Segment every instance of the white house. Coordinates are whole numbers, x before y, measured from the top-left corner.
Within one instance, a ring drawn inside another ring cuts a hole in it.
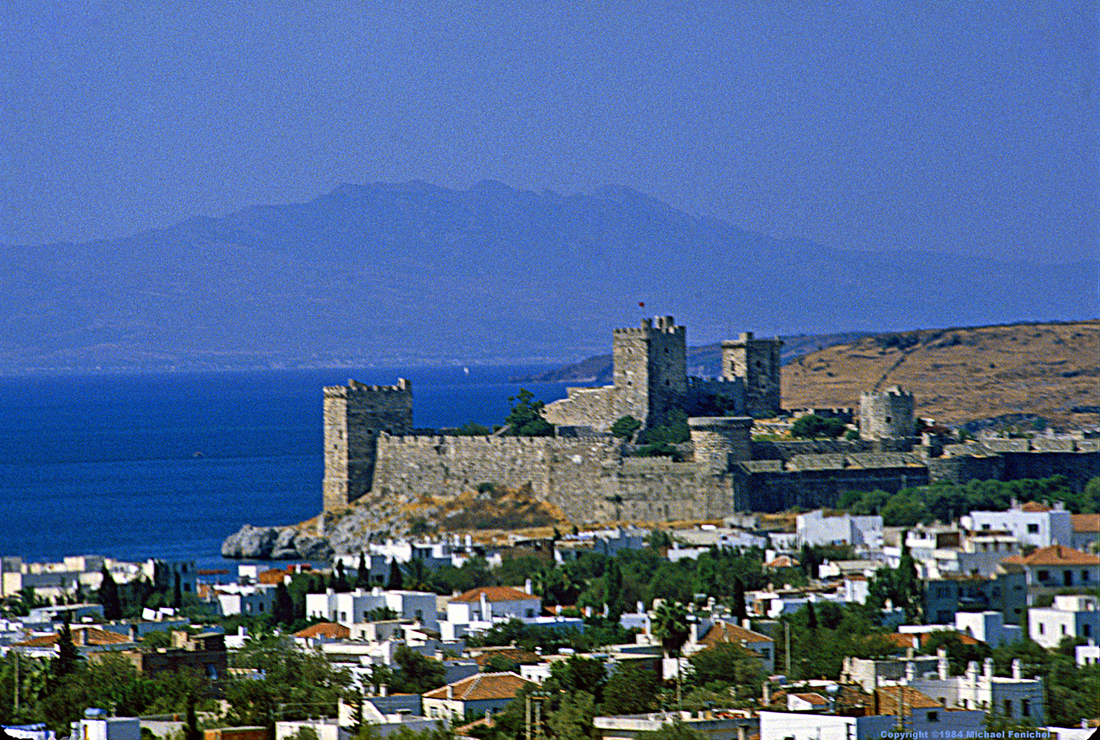
[[[1020,506],[1016,506],[1007,511],[975,511],[961,517],[960,524],[966,529],[973,531],[1008,531],[1023,544],[1042,548],[1060,544],[1069,547],[1073,546],[1074,536],[1071,512],[1065,510],[1059,502],[1053,509],[1036,502],[1030,502]]]
[[[1049,649],[1057,648],[1062,640],[1068,638],[1080,638],[1096,640],[1100,637],[1100,613],[1097,597],[1089,595],[1055,595],[1052,606],[1044,608],[1034,607],[1029,610],[1028,615],[1029,632],[1032,640]]]
[[[1075,661],[1078,666],[1087,666],[1100,664],[1100,645],[1097,645],[1095,640],[1090,640],[1088,645],[1080,645],[1075,648]]]
[[[947,657],[941,656],[939,661],[937,673],[920,677],[907,667],[906,676],[899,682],[912,687],[949,707],[959,707],[965,709],[977,709],[1017,721],[1028,721],[1042,726],[1045,716],[1043,680],[1023,678],[1020,660],[1013,661],[1011,677],[994,676],[992,659],[986,659],[980,673],[977,662],[971,660],[963,676],[949,676]]]
[[[796,534],[799,543],[809,545],[850,544],[858,549],[871,550],[881,549],[883,542],[883,520],[881,516],[853,516],[849,514],[826,517],[821,509],[797,516]]]
[[[985,611],[983,612],[957,612],[955,616],[955,629],[959,632],[965,633],[987,644],[991,647],[995,647],[1019,641],[1023,636],[1023,629],[1017,625],[1005,625],[1002,612],[995,611]]]
[[[319,618],[349,626],[356,623],[375,621],[371,619],[372,613],[384,609],[389,609],[396,613],[398,619],[414,620],[429,629],[438,630],[438,622],[435,593],[392,590],[384,591],[376,587],[370,591],[359,589],[349,592],[338,593],[331,589],[322,594],[306,594],[306,613],[309,618]]]
[[[1027,591],[1028,603],[1032,604],[1037,596],[1053,594],[1062,589],[1071,588],[1096,588],[1100,581],[1100,555],[1087,554],[1062,545],[1041,548],[1028,555],[1005,558],[1000,566],[1008,572],[1024,572]]]
[[[781,712],[761,711],[759,715],[760,723],[760,740],[882,740],[898,729],[898,717],[894,715],[878,715],[853,717],[807,712]],[[913,737],[976,737],[983,728],[984,713],[980,711],[947,711],[941,708],[922,707],[909,710],[904,720],[905,731],[914,733]]]
[[[533,619],[541,615],[542,601],[539,597],[508,586],[483,586],[469,590],[464,594],[452,598],[447,606],[447,621],[454,625],[470,625],[475,622],[485,622],[489,623],[514,619],[524,620]]]
[[[262,584],[244,586],[237,584],[218,585],[214,593],[217,600],[221,615],[228,616],[239,614],[253,615],[270,614],[274,608],[276,587]]]

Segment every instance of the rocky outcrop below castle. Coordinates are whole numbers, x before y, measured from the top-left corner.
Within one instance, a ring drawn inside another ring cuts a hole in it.
[[[256,527],[245,523],[239,531],[224,539],[221,548],[221,556],[229,558],[269,560],[292,559],[327,560],[334,552],[327,538],[317,536],[300,531],[294,527]]]

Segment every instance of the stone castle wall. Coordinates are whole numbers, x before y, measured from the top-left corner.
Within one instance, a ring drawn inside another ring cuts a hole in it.
[[[366,385],[350,379],[347,386],[324,387],[323,394],[325,476],[322,485],[323,506],[326,510],[337,508],[362,497],[370,490],[375,462],[375,439],[379,433],[408,434],[413,431],[413,405],[411,382],[401,378],[395,386]]]
[[[622,457],[622,443],[608,438],[543,438],[431,436],[392,436],[384,434],[378,436],[373,488],[369,496],[409,503],[425,492],[435,495],[455,495],[475,489],[485,481],[516,488],[529,483],[535,496],[558,507],[570,519],[577,522],[678,518],[715,518],[734,513],[730,482],[691,462],[676,463],[666,458]]]

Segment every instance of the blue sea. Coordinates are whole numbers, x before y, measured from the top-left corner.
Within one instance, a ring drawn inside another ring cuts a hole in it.
[[[548,402],[565,396],[565,383],[515,383],[508,379],[541,370],[531,367],[443,368],[226,372],[17,378],[0,379],[0,555],[20,555],[26,560],[51,560],[65,555],[100,554],[131,561],[150,557],[194,559],[206,568],[221,564],[220,542],[244,523],[270,525],[295,523],[315,515],[321,509],[322,451],[322,386],[344,384],[350,378],[373,384],[393,384],[400,375],[413,381],[415,426],[428,428],[453,427],[471,421],[488,425],[501,422],[509,412],[511,397],[522,387]]]

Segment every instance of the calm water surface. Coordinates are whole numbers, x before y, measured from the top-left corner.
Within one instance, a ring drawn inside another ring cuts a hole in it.
[[[322,385],[344,384],[349,377],[371,384],[393,384],[399,375],[413,380],[414,422],[418,427],[448,427],[474,421],[488,425],[502,421],[509,409],[508,398],[524,386],[545,402],[565,397],[564,383],[514,383],[508,379],[537,369],[526,367],[470,367],[468,373],[462,368],[272,371],[37,378],[0,378],[0,554],[20,555],[29,560],[53,559],[69,554],[98,553],[124,559],[152,557],[193,558],[208,566],[220,562],[219,543],[242,524],[288,524],[308,518],[319,512],[322,475]]]

